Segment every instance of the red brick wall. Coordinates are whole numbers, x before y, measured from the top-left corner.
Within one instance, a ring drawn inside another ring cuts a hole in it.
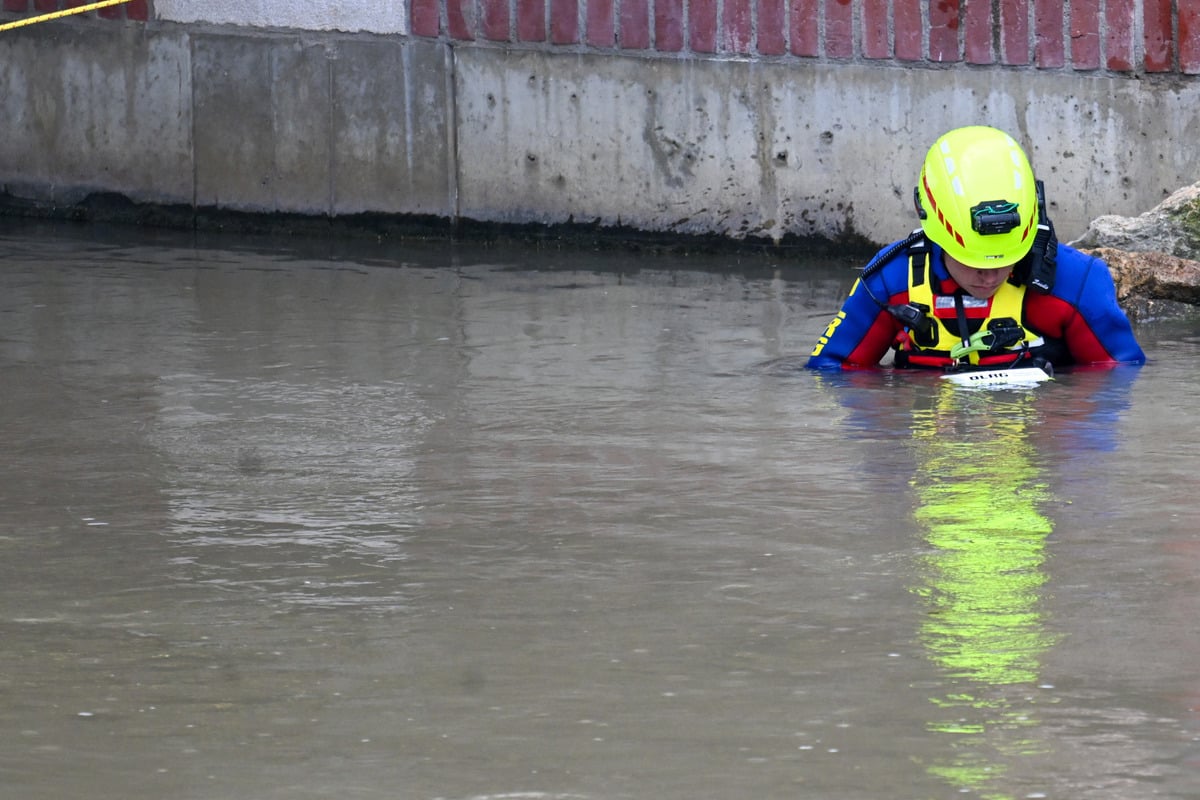
[[[26,14],[33,16],[90,5],[95,0],[2,0],[3,11]],[[105,19],[125,19],[146,22],[149,15],[149,0],[131,0],[122,4],[105,7],[92,12],[83,12],[87,14],[92,14]],[[0,19],[0,23],[13,20]]]
[[[1200,0],[857,0],[421,0],[419,0],[410,0],[412,35],[452,40],[541,44],[595,49],[815,59],[869,63],[962,63],[1125,73],[1200,73]]]

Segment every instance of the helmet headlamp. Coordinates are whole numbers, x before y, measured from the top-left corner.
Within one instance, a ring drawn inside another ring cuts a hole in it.
[[[981,202],[970,209],[972,229],[981,235],[994,235],[1007,233],[1020,225],[1021,221],[1018,204],[1003,200]]]

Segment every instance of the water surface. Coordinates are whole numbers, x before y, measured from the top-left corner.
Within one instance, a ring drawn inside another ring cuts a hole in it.
[[[1196,526],[1199,323],[1194,319],[1141,323],[1149,367],[1075,373],[1023,391],[951,390],[927,374],[814,375],[798,368],[855,275],[846,263],[752,256],[676,256],[428,245],[384,249],[7,222],[0,229],[0,797],[29,799],[568,798],[1185,798],[1200,795],[1200,527]]]

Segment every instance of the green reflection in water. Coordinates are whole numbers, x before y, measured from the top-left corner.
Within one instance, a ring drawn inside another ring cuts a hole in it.
[[[912,433],[917,465],[911,483],[916,502],[914,517],[929,548],[919,564],[920,583],[912,589],[926,604],[919,638],[929,658],[943,670],[948,691],[930,699],[938,713],[927,725],[930,732],[950,737],[950,756],[927,766],[929,772],[959,789],[969,789],[991,799],[1010,796],[992,788],[1016,758],[1043,753],[1047,748],[1037,737],[1039,724],[1027,699],[1039,675],[1042,657],[1056,639],[1047,629],[1042,600],[1046,540],[1054,523],[1040,511],[1052,497],[1041,475],[1033,440],[1038,420],[1034,393],[960,391],[946,385],[929,398],[929,406],[914,410]]]

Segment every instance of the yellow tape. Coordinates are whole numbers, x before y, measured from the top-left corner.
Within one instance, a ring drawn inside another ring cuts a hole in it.
[[[0,32],[11,29],[51,20],[67,16],[125,3],[132,0],[99,0],[101,1],[74,8],[63,10],[12,22],[0,24]]]

